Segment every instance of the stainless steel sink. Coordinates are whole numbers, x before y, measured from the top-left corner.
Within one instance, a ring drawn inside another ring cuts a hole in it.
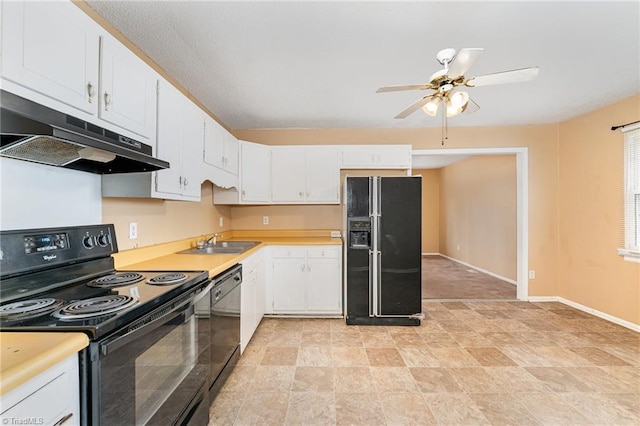
[[[200,254],[198,255],[207,254],[239,254],[259,244],[259,242],[249,241],[223,241],[215,244],[211,244],[201,248],[193,248],[177,252],[180,254]]]

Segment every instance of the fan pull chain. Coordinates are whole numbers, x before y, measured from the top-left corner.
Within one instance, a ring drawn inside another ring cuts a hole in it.
[[[443,109],[442,113],[442,117],[441,138],[441,145],[444,146],[445,139],[446,140],[448,140],[448,127],[447,122],[446,111],[447,110]]]

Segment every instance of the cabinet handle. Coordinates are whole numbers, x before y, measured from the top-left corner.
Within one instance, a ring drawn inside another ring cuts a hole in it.
[[[308,198],[310,194],[310,192],[309,191],[305,191],[307,192],[305,193]]]
[[[104,104],[105,111],[107,111],[109,110],[110,102],[111,104],[110,96],[107,91],[106,93],[105,91],[104,95],[104,99],[105,105]]]
[[[179,185],[182,186],[182,176],[180,176],[179,179]]]
[[[304,194],[301,190],[299,193],[300,198],[301,196],[302,198]]]
[[[246,195],[246,191],[244,190],[241,191],[241,192],[243,196]]]
[[[188,181],[187,178],[184,178],[183,182],[184,180],[184,186],[187,186],[188,185]]]
[[[310,272],[311,272],[311,269],[309,264],[307,264],[307,271]]]
[[[90,81],[89,83],[88,81],[87,85],[88,103],[92,103],[93,101],[93,97],[95,93],[94,89],[93,91],[93,86]]]
[[[306,265],[302,264],[299,266],[301,267],[301,271],[304,272],[305,268],[305,266]]]
[[[73,417],[73,413],[68,413],[52,426],[60,426],[67,422],[67,421]]]

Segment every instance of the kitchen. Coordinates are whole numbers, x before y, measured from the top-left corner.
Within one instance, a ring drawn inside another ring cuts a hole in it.
[[[562,298],[633,324],[638,324],[638,297],[622,297],[638,293],[637,265],[621,261],[614,250],[618,234],[616,226],[598,221],[589,225],[590,235],[585,235],[577,218],[587,211],[597,218],[618,210],[619,198],[607,198],[606,193],[617,193],[617,174],[621,167],[621,135],[608,130],[612,124],[637,120],[638,97],[634,96],[618,98],[611,104],[565,121],[531,126],[481,127],[450,127],[447,148],[514,146],[528,147],[529,152],[529,265],[538,271],[537,278],[529,282],[529,297],[541,300]],[[340,205],[221,205],[215,203],[216,189],[210,182],[204,182],[195,194],[180,194],[200,201],[186,202],[147,198],[103,197],[99,176],[29,164],[2,160],[2,229],[31,228],[45,226],[65,226],[64,220],[72,220],[76,223],[114,223],[119,250],[125,252],[137,248],[153,251],[153,246],[179,241],[199,239],[213,235],[239,231],[341,229]],[[269,145],[326,145],[328,140],[333,145],[369,144],[380,145],[411,144],[413,149],[437,149],[440,145],[440,127],[407,128],[234,130],[232,135],[240,140]],[[606,184],[607,191],[593,191],[598,200],[586,200],[575,195]],[[210,181],[228,178],[227,171],[216,166]],[[137,223],[137,239],[129,239],[130,223]],[[603,169],[592,166],[605,158],[607,167]],[[49,196],[56,196],[54,212]],[[46,219],[36,212],[48,211]],[[21,223],[7,228],[4,223]],[[25,177],[15,183],[15,176]],[[603,281],[608,283],[605,289],[600,285]]]

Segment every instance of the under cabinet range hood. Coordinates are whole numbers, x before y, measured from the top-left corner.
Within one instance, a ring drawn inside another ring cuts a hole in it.
[[[148,145],[74,117],[57,111],[5,91],[0,91],[0,156],[67,168],[99,174],[110,174],[154,171],[170,167],[168,162],[152,157],[152,148]]]

